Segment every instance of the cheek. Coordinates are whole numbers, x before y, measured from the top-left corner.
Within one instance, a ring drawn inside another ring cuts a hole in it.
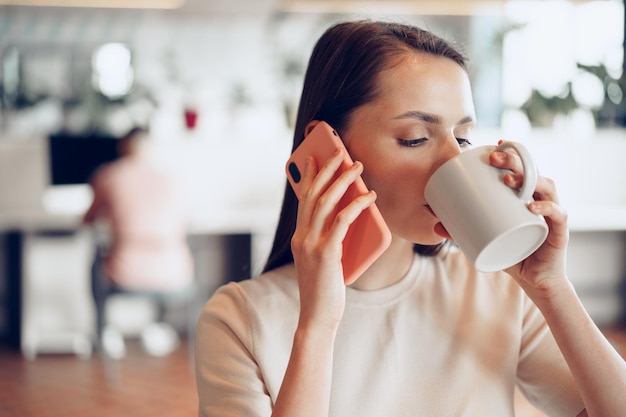
[[[362,174],[362,177],[368,189],[371,189],[375,191],[380,195],[386,188],[393,185],[395,181],[395,170],[385,170],[385,166],[375,164],[371,163],[364,163],[364,170]]]
[[[383,215],[395,212],[410,212],[412,208],[422,205],[424,185],[422,180],[423,176],[417,171],[414,166],[408,166],[397,164],[384,164],[379,167],[371,167],[363,173],[363,178],[368,188],[375,190],[378,195],[377,204],[383,213]]]
[[[428,176],[421,167],[416,167],[415,164],[408,163],[406,164],[381,164],[381,170],[377,170],[370,166],[371,170],[364,171],[363,178],[369,188],[375,190],[378,195],[376,203],[382,215],[393,234],[410,242],[430,245],[439,243],[442,239],[433,232],[436,222],[435,218],[429,215],[425,207],[424,192],[425,180]]]

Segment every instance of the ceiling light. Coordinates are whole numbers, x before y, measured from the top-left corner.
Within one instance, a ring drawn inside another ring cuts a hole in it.
[[[181,7],[185,2],[185,0],[0,0],[0,5],[31,6],[58,7],[75,7],[98,8],[129,8],[152,9],[175,9]]]

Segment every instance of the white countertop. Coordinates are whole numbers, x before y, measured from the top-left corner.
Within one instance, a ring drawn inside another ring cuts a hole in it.
[[[600,207],[590,207],[575,207],[568,209],[568,221],[571,232],[599,231],[626,231],[626,206]]]
[[[193,219],[189,227],[190,234],[236,234],[240,233],[261,234],[272,234],[278,219],[278,210],[267,208],[250,208],[242,209],[220,210],[216,209],[208,210],[202,214],[202,218]],[[16,230],[29,231],[49,230],[48,231],[77,229],[81,227],[81,214],[47,212],[43,210],[13,210],[0,213],[0,231]],[[626,231],[626,206],[602,207],[576,207],[568,209],[569,224],[571,232],[608,231]]]
[[[266,234],[273,233],[278,216],[278,211],[271,209],[238,209],[234,210],[209,210],[203,214],[201,219],[192,219],[189,229],[190,234],[237,234],[241,233],[260,234]],[[81,227],[82,215],[74,213],[48,212],[41,210],[16,210],[0,212],[0,231],[19,230],[28,232],[43,231],[54,231],[73,230]]]

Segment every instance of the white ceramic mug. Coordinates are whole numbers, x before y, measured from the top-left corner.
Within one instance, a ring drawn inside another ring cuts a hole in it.
[[[478,270],[488,272],[501,270],[512,266],[528,257],[544,242],[548,233],[548,228],[544,218],[531,212],[526,205],[532,201],[537,179],[537,171],[529,152],[523,145],[513,142],[504,142],[497,146],[481,146],[466,151],[446,162],[436,170],[427,183],[425,190],[425,199],[455,242]],[[489,163],[489,154],[495,150],[503,151],[510,148],[514,149],[522,160],[524,172],[524,184],[518,192],[503,183],[502,177],[509,171],[496,168]]]

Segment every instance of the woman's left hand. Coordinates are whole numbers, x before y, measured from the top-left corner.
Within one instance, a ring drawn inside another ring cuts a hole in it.
[[[567,282],[566,271],[566,254],[569,237],[566,211],[559,203],[555,184],[551,179],[538,175],[536,188],[533,196],[535,201],[530,203],[528,207],[535,214],[544,216],[549,228],[549,233],[544,243],[531,255],[521,262],[505,270],[522,286],[526,292],[530,291],[538,295],[549,295],[553,289]],[[499,151],[490,153],[490,161],[493,166],[513,171],[504,176],[505,185],[518,190],[522,185],[524,180],[521,160],[514,151],[510,150],[505,152]]]

